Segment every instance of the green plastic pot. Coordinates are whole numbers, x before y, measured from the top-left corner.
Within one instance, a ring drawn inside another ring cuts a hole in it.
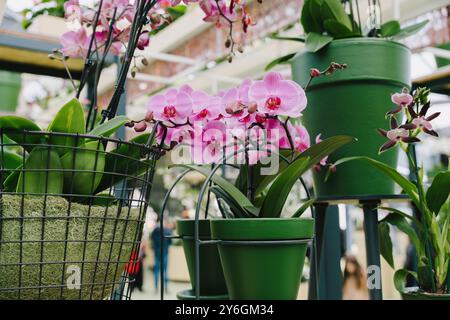
[[[0,71],[0,111],[5,112],[15,112],[18,102],[18,100],[21,88],[21,74],[4,71]]]
[[[416,287],[412,288],[406,288],[401,294],[403,300],[433,300],[440,301],[438,300],[446,301],[450,301],[450,294],[434,294],[422,292]]]
[[[213,239],[225,241],[218,245],[221,260],[230,299],[237,300],[295,300],[298,295],[308,243],[287,244],[284,240],[293,240],[312,239],[314,232],[314,219],[256,219],[219,219],[211,221],[211,230]],[[257,241],[271,241],[271,244],[262,244]]]
[[[200,269],[200,296],[222,296],[227,294],[227,289],[222,268],[220,261],[217,245],[215,244],[201,244],[199,253],[200,261],[199,267]],[[193,239],[195,231],[195,220],[177,220],[177,232],[182,238],[183,247],[189,272],[191,284],[194,292],[196,280],[195,271],[195,243]],[[199,235],[201,240],[211,240],[210,220],[199,220]]]
[[[348,135],[358,139],[358,143],[347,146],[332,154],[329,158],[330,163],[348,156],[367,156],[396,167],[398,158],[398,150],[391,150],[381,155],[377,154],[380,147],[387,140],[376,132],[378,128],[388,129],[388,122],[385,118],[386,113],[395,107],[391,101],[391,95],[410,85],[410,50],[405,46],[396,42],[373,38],[352,38],[333,41],[330,45],[317,53],[301,52],[292,61],[293,79],[304,87],[310,78],[310,68],[326,69],[332,61],[349,65],[346,70],[339,71],[332,75],[314,79],[307,92],[308,106],[304,112],[303,123],[313,138],[320,134],[323,139],[338,135]],[[356,196],[389,195],[394,193],[394,183],[389,179],[364,163],[354,162],[340,165],[325,183],[326,168],[324,168],[314,176],[316,194],[320,197],[335,196]]]

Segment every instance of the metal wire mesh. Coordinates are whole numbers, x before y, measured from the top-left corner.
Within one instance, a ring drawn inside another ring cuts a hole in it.
[[[129,299],[133,279],[134,267],[137,263],[143,226],[156,163],[162,153],[159,148],[119,140],[93,136],[52,132],[14,131],[0,130],[0,299]]]

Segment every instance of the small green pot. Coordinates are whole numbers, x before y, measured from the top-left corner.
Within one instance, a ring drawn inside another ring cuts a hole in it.
[[[215,244],[201,244],[199,253],[200,261],[199,267],[200,269],[200,296],[222,296],[227,294],[227,289],[216,243]],[[193,290],[191,291],[195,292],[195,285],[196,281],[195,270],[195,243],[193,239],[195,232],[195,220],[177,220],[177,232],[182,238],[183,247],[188,267],[191,282]],[[210,220],[199,220],[199,236],[201,240],[211,240]]]
[[[333,41],[330,45],[316,53],[304,52],[298,54],[292,61],[293,79],[304,87],[310,78],[310,68],[324,70],[333,62],[348,64],[348,69],[339,71],[331,75],[314,79],[307,92],[308,106],[304,112],[303,122],[313,139],[320,134],[323,140],[337,135],[347,135],[357,138],[358,142],[339,149],[328,158],[331,163],[342,158],[356,156],[367,156],[385,163],[396,168],[398,157],[398,150],[393,150],[379,155],[378,150],[387,140],[376,132],[378,128],[388,129],[388,122],[385,118],[386,113],[395,107],[391,100],[391,95],[410,85],[410,50],[405,46],[396,42],[372,38],[352,38]],[[376,170],[361,162],[341,164],[325,183],[326,168],[315,174],[314,178],[316,195],[320,197],[333,196],[351,196],[390,195],[394,193],[394,183]]]
[[[422,292],[416,287],[414,288],[406,288],[404,292],[401,293],[402,299],[405,300],[436,300],[449,301],[450,299],[450,294],[435,294]]]
[[[21,88],[21,76],[19,73],[15,73],[4,71],[0,71],[0,97],[2,97],[0,101],[0,111],[7,112],[15,112],[16,108],[17,108],[18,100]]]
[[[211,220],[211,231],[213,239],[225,241],[218,246],[230,298],[234,300],[295,300],[298,295],[308,243],[286,243],[287,240],[302,240],[312,239],[314,232],[314,219],[254,219],[223,219]],[[272,241],[269,245],[259,241]]]

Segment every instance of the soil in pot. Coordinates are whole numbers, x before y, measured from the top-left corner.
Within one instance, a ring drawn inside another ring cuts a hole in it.
[[[316,53],[304,52],[298,54],[292,61],[293,79],[303,87],[310,78],[310,68],[326,69],[332,61],[349,65],[347,69],[339,71],[330,76],[315,78],[308,90],[308,107],[304,112],[303,123],[313,138],[320,134],[322,139],[338,135],[347,135],[357,138],[358,142],[347,146],[333,153],[329,158],[330,164],[341,158],[356,156],[368,156],[396,168],[399,153],[394,150],[379,155],[378,150],[387,140],[376,132],[378,128],[388,129],[385,114],[395,107],[391,100],[391,95],[410,85],[410,50],[404,45],[383,39],[365,38],[334,40],[330,45]],[[362,162],[341,165],[325,182],[326,168],[314,174],[316,196],[346,196],[346,197],[395,194],[394,183],[376,170]]]
[[[295,300],[298,295],[306,253],[308,246],[308,240],[312,239],[314,232],[314,220],[310,219],[218,219],[211,222],[212,238],[224,241],[218,247],[230,298],[238,300]],[[301,243],[287,242],[292,240],[306,240]],[[271,243],[261,243],[261,241],[271,241]]]
[[[100,206],[90,206],[74,203],[70,204],[70,217],[68,217],[69,202],[62,197],[48,196],[44,207],[44,197],[27,196],[22,200],[22,196],[2,195],[0,207],[0,299],[104,299],[110,296],[121,276],[125,265],[129,260],[138,230],[141,226],[139,219],[139,210],[125,208],[121,209],[116,205],[112,205],[107,208]],[[62,289],[60,284],[65,284],[72,273],[67,271],[70,265],[81,271],[81,289],[70,289],[65,285]],[[4,291],[6,288],[29,287],[30,289],[19,290]],[[37,286],[48,286],[39,290]]]
[[[227,295],[227,289],[221,264],[217,246],[216,244],[208,244],[206,245],[200,245],[199,258],[200,256],[200,262],[199,266],[200,270],[200,297]],[[177,232],[182,237],[183,247],[189,272],[191,282],[193,290],[191,291],[195,293],[195,285],[196,281],[195,270],[195,243],[193,239],[195,232],[195,220],[177,220]],[[199,235],[201,240],[211,240],[210,220],[199,220]]]

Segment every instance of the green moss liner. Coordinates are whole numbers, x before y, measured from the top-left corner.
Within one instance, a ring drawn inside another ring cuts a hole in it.
[[[65,198],[50,196],[46,197],[26,196],[2,195],[0,206],[0,299],[104,299],[110,297],[113,289],[117,287],[125,265],[129,260],[137,232],[142,226],[142,221],[139,221],[139,210],[115,205],[107,207],[69,203]],[[72,273],[70,267],[81,270],[81,288],[69,289],[66,284]],[[70,205],[70,217],[68,215]]]

